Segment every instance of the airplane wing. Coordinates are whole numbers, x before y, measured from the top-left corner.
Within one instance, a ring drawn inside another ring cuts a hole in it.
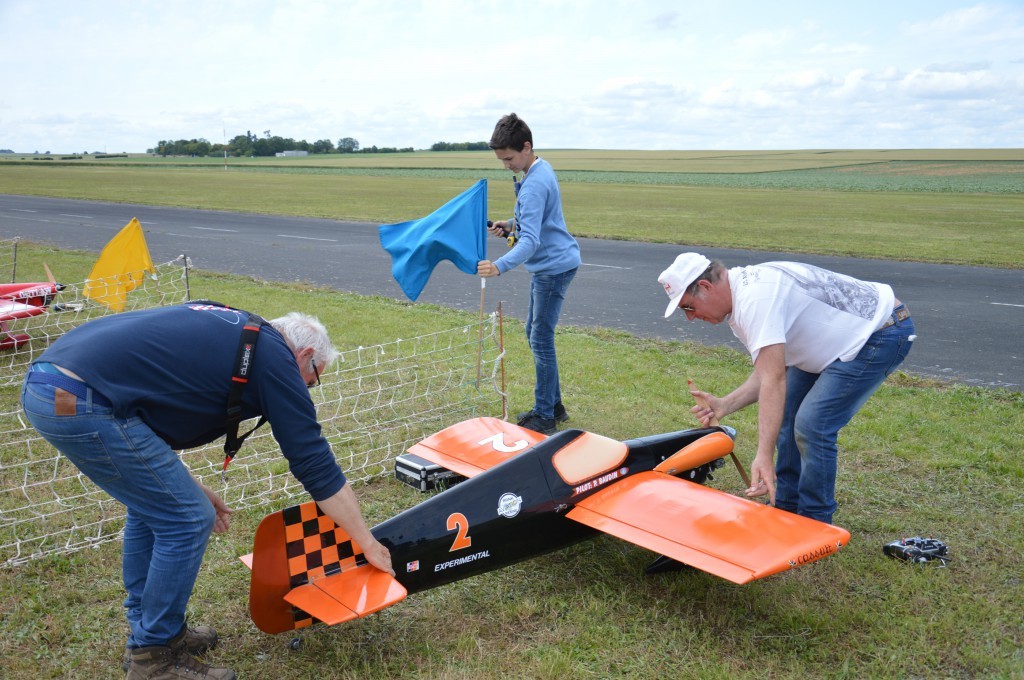
[[[472,477],[522,452],[547,438],[543,435],[497,418],[483,417],[464,421],[436,433],[409,448],[409,452],[468,478]]]
[[[250,615],[259,629],[272,634],[305,627],[319,621],[331,625],[371,614],[405,599],[407,591],[394,577],[366,563],[359,545],[321,511],[315,502],[310,501],[269,515],[262,520],[256,531],[253,553],[239,558],[252,570],[250,588]]]
[[[835,552],[849,541],[850,534],[845,529],[806,518],[659,472],[647,471],[626,478],[582,500],[566,515],[571,519],[739,584],[812,562]]]
[[[0,321],[9,321],[39,315],[46,311],[43,307],[28,305],[10,300],[0,300]]]

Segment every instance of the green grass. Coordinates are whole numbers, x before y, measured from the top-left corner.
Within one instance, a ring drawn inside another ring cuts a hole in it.
[[[642,575],[653,554],[607,536],[509,568],[419,594],[377,615],[337,627],[308,629],[301,650],[287,649],[288,636],[270,637],[256,630],[247,617],[247,573],[235,557],[249,551],[260,512],[239,513],[230,532],[211,541],[190,608],[191,620],[217,626],[224,642],[209,658],[249,678],[585,678],[1022,677],[1024,666],[1024,597],[1019,559],[1024,552],[1021,439],[1024,428],[1024,394],[926,382],[897,373],[867,404],[841,436],[837,523],[851,530],[852,544],[821,562],[741,587],[702,573]],[[125,631],[117,542],[0,572],[0,677],[117,677]],[[558,341],[564,393],[572,425],[620,439],[689,426],[686,378],[719,393],[741,382],[750,361],[732,350],[641,339],[617,331],[560,327]],[[324,320],[340,348],[452,327],[471,317],[445,309],[341,294],[301,285],[274,285],[237,277],[198,272],[192,277],[194,297],[210,297],[273,316],[292,308],[313,311]],[[880,547],[887,541],[917,534],[946,540],[954,558],[948,569],[911,565],[884,558]],[[390,478],[355,488],[370,523],[377,523],[426,498]],[[532,365],[519,322],[506,322],[511,410],[527,405],[532,388]],[[79,271],[95,256],[24,246],[25,264],[43,259],[60,271]],[[756,408],[733,414],[726,422],[738,429],[737,452],[749,464],[756,436]],[[733,493],[741,487],[735,471],[728,467],[718,472],[712,485]],[[8,409],[16,401],[16,389],[0,393]]]
[[[580,236],[671,243],[689,247],[709,246],[1015,268],[1024,267],[1024,154],[1021,150],[751,152],[615,152],[555,150],[545,154],[558,168],[566,217],[572,232]],[[227,172],[219,159],[167,159],[144,157],[47,163],[6,159],[0,162],[0,185],[5,193],[393,223],[427,215],[482,176],[490,179],[489,213],[494,219],[509,215],[513,200],[507,176],[490,152],[429,153],[314,156],[296,159],[230,159]]]

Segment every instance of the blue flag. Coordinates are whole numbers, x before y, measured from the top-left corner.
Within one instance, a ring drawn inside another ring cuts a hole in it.
[[[378,226],[381,245],[392,256],[392,274],[407,296],[414,302],[423,290],[435,266],[442,260],[447,259],[465,273],[476,275],[478,262],[486,257],[487,179],[481,179],[473,186],[431,214],[421,219],[395,224]]]

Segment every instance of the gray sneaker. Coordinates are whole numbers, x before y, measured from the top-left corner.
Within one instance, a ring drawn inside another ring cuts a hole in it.
[[[169,642],[167,647],[175,649],[183,648],[186,653],[194,656],[201,655],[216,646],[218,639],[215,629],[206,625],[201,625],[194,628],[186,627],[185,631]],[[131,662],[131,650],[126,649],[121,669],[127,673]]]
[[[131,660],[125,680],[236,680],[237,676],[233,670],[220,667],[212,667],[199,661],[186,652],[183,647],[177,649],[167,646],[153,646],[133,649],[130,654]]]

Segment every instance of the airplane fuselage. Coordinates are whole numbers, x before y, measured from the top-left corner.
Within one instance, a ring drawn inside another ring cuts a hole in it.
[[[570,442],[588,434],[578,430],[565,430],[484,472],[451,487],[420,504],[372,528],[372,534],[390,550],[397,580],[411,593],[439,586],[570,546],[600,532],[565,516],[577,502],[628,476],[650,470],[683,447],[720,428],[703,428],[626,441],[622,461],[610,467],[599,462],[589,469],[585,447],[576,455],[575,476],[556,466],[555,456],[564,456]],[[705,465],[695,471],[691,481],[702,483],[715,465]]]

